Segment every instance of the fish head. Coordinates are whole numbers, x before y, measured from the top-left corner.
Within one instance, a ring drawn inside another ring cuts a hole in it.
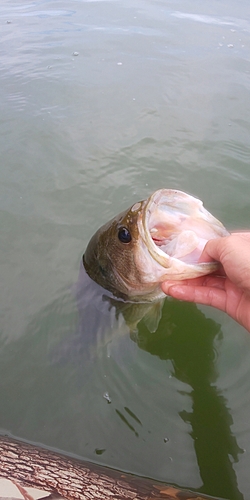
[[[131,296],[139,294],[142,287],[141,278],[141,272],[138,268],[137,261],[137,256],[142,253],[141,248],[142,240],[139,232],[138,219],[142,218],[145,201],[141,201],[136,203],[127,210],[119,214],[110,221],[98,229],[98,230],[92,237],[87,247],[83,257],[84,266],[90,277],[100,285],[110,291],[117,297],[126,300]]]
[[[86,270],[90,277],[117,296],[125,300],[138,301],[153,301],[165,296],[161,290],[160,284],[167,280],[180,280],[192,278],[208,274],[218,269],[218,262],[200,262],[200,258],[205,245],[208,240],[229,235],[228,231],[215,217],[204,208],[202,201],[181,191],[169,189],[160,189],[152,194],[148,199],[134,204],[131,208],[122,213],[100,228],[90,241],[83,259]]]

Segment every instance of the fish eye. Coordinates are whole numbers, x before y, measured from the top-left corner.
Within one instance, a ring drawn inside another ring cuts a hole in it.
[[[119,240],[123,243],[128,243],[132,240],[131,235],[129,231],[126,227],[120,227],[118,231],[118,236]]]

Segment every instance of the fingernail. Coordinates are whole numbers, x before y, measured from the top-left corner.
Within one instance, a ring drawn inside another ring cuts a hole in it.
[[[162,288],[164,292],[164,293],[168,294],[169,288],[177,284],[176,283],[175,281],[170,282],[172,281],[165,281],[164,283],[163,281]]]
[[[175,299],[185,300],[186,298],[187,287],[186,287],[182,285],[173,285],[168,287],[168,291],[164,293],[167,293],[165,294],[169,295]]]
[[[177,285],[173,285],[168,288],[168,294],[176,298],[181,298],[185,296],[185,291],[182,286]]]

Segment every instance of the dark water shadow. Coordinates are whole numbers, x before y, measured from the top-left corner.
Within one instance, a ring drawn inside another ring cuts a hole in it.
[[[243,496],[239,490],[233,464],[238,461],[239,455],[244,452],[238,445],[236,439],[231,430],[233,422],[226,398],[216,386],[216,382],[218,375],[216,369],[216,360],[217,354],[215,345],[222,337],[220,326],[210,319],[206,318],[196,305],[171,300],[165,303],[161,320],[158,330],[152,335],[143,328],[139,328],[136,341],[140,348],[163,360],[171,360],[174,368],[173,376],[190,386],[193,390],[188,394],[192,401],[192,412],[179,412],[183,421],[191,425],[192,430],[190,434],[193,440],[203,486],[196,491],[233,500],[242,500]]]
[[[190,425],[192,429],[190,434],[193,439],[200,475],[204,485],[196,491],[233,500],[242,500],[243,496],[239,490],[233,464],[239,461],[239,455],[244,452],[238,445],[236,439],[231,430],[233,422],[227,400],[216,385],[218,374],[216,368],[217,351],[216,344],[223,339],[219,324],[205,316],[195,305],[172,300],[166,300],[162,310],[162,302],[152,309],[150,305],[144,304],[127,304],[114,300],[113,296],[94,283],[89,278],[81,267],[78,281],[75,290],[80,320],[77,332],[73,339],[72,348],[72,356],[75,361],[77,356],[82,359],[83,349],[89,352],[94,339],[95,349],[98,336],[104,342],[108,341],[106,335],[128,334],[138,347],[163,360],[171,360],[174,368],[173,376],[179,380],[189,385],[192,389],[188,394],[192,401],[192,412],[180,411],[180,416],[184,422]],[[128,424],[125,415],[118,414]],[[69,346],[67,345],[67,357],[69,354]]]

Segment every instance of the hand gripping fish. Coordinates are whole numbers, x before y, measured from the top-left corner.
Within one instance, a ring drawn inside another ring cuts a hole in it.
[[[132,207],[118,215],[99,229],[91,239],[83,257],[84,266],[89,276],[100,285],[122,300],[134,302],[150,302],[158,300],[165,296],[160,287],[160,283],[166,280],[181,280],[205,275],[218,270],[218,262],[198,262],[205,245],[208,240],[229,235],[223,224],[204,208],[202,201],[181,191],[169,189],[160,189],[155,192],[146,200],[135,203]]]

